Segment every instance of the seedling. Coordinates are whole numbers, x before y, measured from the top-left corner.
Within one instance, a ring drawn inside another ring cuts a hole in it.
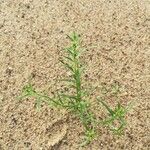
[[[70,78],[61,80],[66,82],[70,89],[73,89],[73,93],[72,95],[64,92],[55,94],[55,97],[51,98],[48,96],[35,91],[30,83],[29,85],[28,85],[24,87],[22,91],[22,95],[18,98],[21,99],[28,97],[34,97],[36,100],[36,106],[39,110],[42,102],[46,102],[51,105],[55,106],[59,106],[67,109],[74,113],[75,115],[79,117],[85,129],[85,138],[83,143],[81,144],[83,145],[87,144],[91,142],[95,136],[94,117],[94,116],[89,110],[90,104],[85,100],[86,94],[85,90],[82,88],[81,83],[81,74],[83,70],[83,68],[82,68],[79,60],[81,52],[79,35],[74,32],[71,36],[68,36],[71,41],[71,46],[67,48],[65,48],[66,53],[67,51],[67,56],[63,56],[65,57],[59,61],[69,70],[71,74]]]
[[[31,84],[29,84],[23,88],[21,96],[19,98],[20,100],[29,97],[34,97],[36,100],[36,106],[39,110],[41,106],[42,103],[44,102],[51,106],[61,107],[66,109],[75,114],[79,118],[83,125],[85,130],[85,137],[82,146],[89,144],[95,137],[96,135],[96,130],[97,122],[99,122],[91,111],[90,103],[88,101],[88,96],[85,91],[85,90],[82,86],[81,75],[82,77],[83,67],[81,66],[80,59],[81,51],[79,35],[74,32],[71,36],[68,36],[71,42],[71,46],[67,48],[65,48],[65,52],[68,54],[62,58],[60,61],[70,73],[71,75],[66,79],[62,79],[63,82],[67,83],[68,87],[72,91],[71,94],[67,92],[57,92],[54,97],[50,97],[47,95],[36,91]],[[104,101],[100,101],[102,105],[106,108],[109,114],[109,119],[107,119],[103,121],[103,125],[108,125],[111,129],[112,130],[118,133],[124,128],[125,124],[125,120],[124,118],[127,111],[124,107],[119,104],[118,104],[114,110],[108,107],[108,106]],[[120,122],[120,125],[117,129],[113,124],[116,119]]]

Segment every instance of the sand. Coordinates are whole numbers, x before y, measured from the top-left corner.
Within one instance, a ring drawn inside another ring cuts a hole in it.
[[[123,136],[119,137],[111,133],[108,129],[100,127],[98,131],[98,136],[89,146],[80,149],[87,150],[146,150],[150,149],[150,0],[1,0],[0,3],[0,150],[74,150],[78,149],[83,135],[83,128],[78,118],[64,110],[49,107],[43,104],[41,111],[35,110],[35,98],[30,98],[19,103],[16,98],[20,93],[23,86],[26,85],[30,77],[32,77],[31,82],[38,91],[45,91],[50,95],[57,90],[63,88],[62,83],[58,83],[57,79],[66,75],[66,71],[59,61],[63,53],[63,48],[67,46],[69,42],[67,35],[75,31],[81,35],[82,41],[82,45],[86,50],[82,57],[82,60],[86,67],[84,78],[86,85],[95,89],[90,96],[91,101],[95,101],[96,97],[101,95],[101,88],[104,84],[109,87],[112,83],[116,82],[121,85],[121,92],[119,96],[121,102],[125,105],[132,100],[135,104],[126,117],[128,125]],[[94,109],[95,113],[100,115],[104,109],[100,106]],[[116,100],[111,98],[107,100],[112,107]]]

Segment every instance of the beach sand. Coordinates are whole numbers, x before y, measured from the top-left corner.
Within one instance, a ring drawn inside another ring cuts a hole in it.
[[[62,83],[57,82],[57,79],[66,76],[67,72],[59,61],[59,59],[64,53],[63,49],[69,45],[69,39],[66,37],[74,31],[81,35],[81,44],[85,51],[81,58],[86,67],[83,77],[83,84],[94,89],[90,96],[90,101],[94,102],[97,96],[101,96],[101,90],[103,85],[109,87],[114,83],[119,83],[121,90],[119,97],[121,104],[126,105],[132,101],[133,106],[126,116],[127,124],[123,135],[119,137],[115,135],[106,128],[98,127],[98,134],[94,141],[85,147],[79,149],[88,150],[146,150],[150,149],[150,0],[54,0],[1,0],[0,3],[0,150],[77,150],[82,139],[84,130],[80,121],[73,114],[61,109],[51,108],[44,103],[40,112],[35,109],[35,98],[28,98],[21,102],[16,101],[24,85],[30,81],[38,91],[44,91],[51,96],[55,91],[63,88]],[[105,110],[101,106],[97,107],[92,105],[94,113],[100,116],[104,114]],[[106,100],[112,107],[116,102],[116,98],[110,97]]]

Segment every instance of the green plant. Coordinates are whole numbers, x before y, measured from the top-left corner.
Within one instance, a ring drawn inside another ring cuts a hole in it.
[[[65,48],[66,53],[67,51],[67,56],[62,57],[64,59],[59,61],[69,70],[71,74],[70,78],[61,80],[64,81],[69,85],[69,88],[73,90],[72,94],[65,93],[65,92],[56,94],[55,97],[51,98],[48,96],[44,94],[39,93],[34,90],[31,84],[28,85],[24,87],[22,91],[22,95],[18,98],[20,99],[24,99],[23,98],[32,96],[32,97],[36,98],[36,107],[39,109],[43,101],[48,103],[48,104],[62,107],[67,109],[71,111],[77,115],[80,119],[85,129],[85,140],[82,144],[82,145],[87,144],[91,142],[95,136],[95,131],[94,116],[89,109],[90,105],[87,101],[86,98],[86,93],[84,89],[82,88],[81,83],[81,74],[83,70],[79,61],[81,52],[79,36],[75,32],[70,36],[69,37],[71,41],[71,46],[67,48]]]
[[[119,101],[118,104],[114,107],[116,108],[112,109],[103,101],[105,100],[97,99],[106,109],[108,112],[108,116],[105,120],[101,121],[102,124],[109,127],[111,131],[112,130],[115,134],[121,135],[126,125],[126,122],[125,117],[129,109],[129,107],[130,106],[132,105],[127,105],[129,106],[127,107],[123,107],[120,103]]]
[[[69,56],[64,56],[65,60],[61,60],[62,63],[71,73],[70,79],[65,79],[69,84],[69,88],[71,88],[74,90],[73,95],[63,94],[59,94],[59,99],[61,102],[63,104],[61,105],[66,107],[76,114],[80,119],[85,129],[85,136],[86,134],[85,142],[86,144],[90,142],[94,138],[95,134],[94,124],[94,116],[90,111],[89,109],[90,105],[87,101],[86,98],[85,90],[82,88],[81,81],[81,75],[83,70],[81,66],[80,59],[81,52],[79,35],[74,32],[70,37],[69,35],[69,37],[71,41],[71,46],[65,49],[68,55]],[[66,99],[65,104],[63,102],[64,99]]]
[[[45,94],[43,94],[34,90],[33,86],[29,83],[29,84],[23,87],[21,94],[18,98],[20,100],[25,99],[23,98],[33,97],[37,100],[35,102],[37,110],[40,110],[42,102],[45,102],[49,104],[50,105],[55,106],[53,105],[57,106],[60,105],[58,101],[57,101],[52,98],[51,98]]]
[[[92,112],[90,108],[90,104],[88,101],[88,94],[87,96],[86,91],[82,86],[82,77],[83,67],[81,66],[80,59],[81,52],[80,41],[79,35],[74,32],[71,36],[68,36],[71,42],[71,46],[67,48],[65,48],[65,52],[68,54],[62,58],[60,61],[68,70],[71,74],[67,79],[63,79],[60,81],[65,81],[63,82],[67,83],[68,87],[73,92],[57,92],[53,98],[52,96],[52,98],[45,94],[36,91],[31,84],[24,86],[21,96],[19,98],[20,100],[27,97],[34,97],[36,100],[36,106],[39,110],[43,102],[47,103],[49,105],[54,106],[58,106],[66,109],[72,112],[79,118],[83,125],[85,130],[85,137],[82,146],[88,144],[95,138],[96,134],[96,127],[98,124],[98,122],[95,116]],[[100,101],[104,107],[108,110],[110,118],[100,122],[105,125],[111,126],[111,129],[119,133],[123,128],[125,126],[125,122],[124,118],[126,113],[126,109],[119,104],[117,106],[114,110],[110,109],[106,104],[104,101]],[[120,120],[121,124],[119,128],[114,128],[113,123],[116,120]]]

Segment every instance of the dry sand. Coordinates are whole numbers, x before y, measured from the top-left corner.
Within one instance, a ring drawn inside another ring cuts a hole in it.
[[[128,125],[125,131],[125,135],[121,137],[116,136],[106,129],[99,128],[98,136],[90,145],[81,149],[86,150],[146,150],[150,149],[150,0],[0,0],[0,150],[74,150],[79,149],[79,144],[83,134],[83,127],[77,118],[63,110],[51,109],[44,104],[41,111],[37,112],[34,106],[34,99],[32,98],[25,100],[21,103],[17,102],[16,98],[19,94],[23,86],[27,83],[30,76],[33,77],[32,82],[39,91],[45,90],[49,95],[58,89],[62,88],[60,83],[56,83],[56,79],[65,76],[66,72],[57,59],[63,54],[63,48],[68,45],[69,40],[65,37],[73,31],[77,31],[82,36],[82,46],[88,49],[82,58],[86,66],[85,79],[89,85],[97,88],[91,96],[92,101],[101,93],[100,88],[102,84],[107,84],[108,86],[114,82],[118,81],[122,88],[120,99],[122,103],[126,104],[130,101],[134,101],[134,106],[127,116]],[[108,102],[113,105],[116,100],[112,99]],[[102,108],[98,110],[95,109],[95,113],[100,113]]]

